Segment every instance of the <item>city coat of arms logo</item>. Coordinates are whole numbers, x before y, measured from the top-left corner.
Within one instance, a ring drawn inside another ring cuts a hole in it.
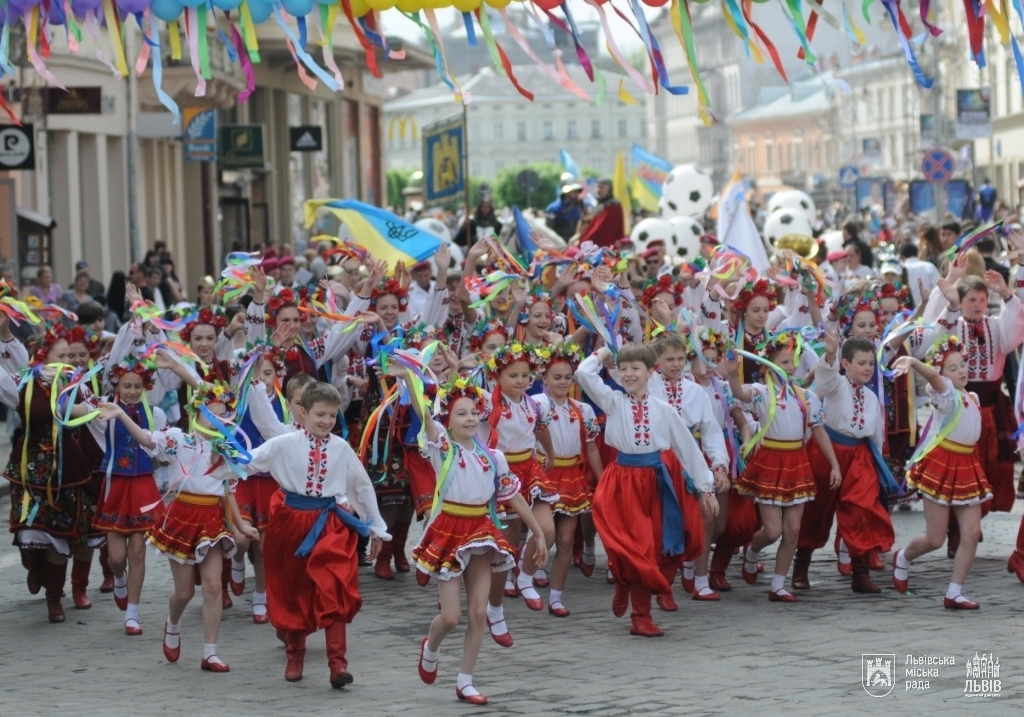
[[[883,697],[887,695],[893,690],[895,683],[895,673],[896,667],[895,654],[862,654],[862,686],[868,694],[874,697]]]

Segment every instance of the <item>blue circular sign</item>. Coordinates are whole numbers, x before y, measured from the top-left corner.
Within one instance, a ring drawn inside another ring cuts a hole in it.
[[[951,154],[945,150],[939,149],[935,149],[928,152],[923,158],[921,168],[926,179],[931,182],[945,182],[951,179],[954,170],[955,164],[954,160]]]

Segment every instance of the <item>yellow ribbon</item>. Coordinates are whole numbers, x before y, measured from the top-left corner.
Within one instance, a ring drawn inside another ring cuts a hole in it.
[[[181,43],[178,22],[175,20],[167,23],[169,40],[170,41],[171,59],[176,61],[180,61],[182,56],[181,51]]]
[[[103,0],[104,17],[106,18],[109,38],[115,54],[116,67],[121,76],[126,78],[128,71],[122,38],[118,29],[119,24],[116,19],[118,17],[114,8],[112,0]]]

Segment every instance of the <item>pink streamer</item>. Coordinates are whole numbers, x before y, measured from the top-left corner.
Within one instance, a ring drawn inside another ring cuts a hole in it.
[[[380,37],[385,39],[386,43],[387,32],[382,20],[382,13],[378,11],[371,11],[374,16]],[[389,59],[400,60],[404,60],[406,56],[405,50],[396,50],[388,46],[388,55]]]
[[[99,36],[99,24],[95,13],[95,9],[91,9],[85,12],[85,21],[86,29],[93,41],[94,45],[94,57],[100,61],[108,67],[116,78],[120,79],[121,76],[117,69],[100,48]]]
[[[339,91],[344,90],[345,86],[344,79],[337,65],[333,55],[332,46],[329,37],[332,28],[324,28],[322,25],[322,19],[318,11],[310,14],[313,19],[323,41],[322,46],[322,52],[324,64],[334,77],[339,86]]]
[[[239,103],[244,103],[251,95],[255,91],[256,86],[253,67],[243,40],[235,25],[229,22],[232,35],[232,40],[238,54],[242,70],[246,77],[247,83],[247,89],[243,90],[238,93],[238,99]]]
[[[150,57],[151,47],[144,37],[143,39],[137,60],[135,64],[135,70],[137,75],[142,75],[146,68]],[[151,10],[148,7],[144,12],[144,19],[147,25],[152,26]]]
[[[510,34],[516,42],[530,58],[534,60],[554,81],[570,92],[587,101],[592,101],[592,98],[573,81],[563,66],[558,70],[554,69],[539,59],[523,36],[508,18],[505,8],[499,8],[498,10],[508,29]]]
[[[31,43],[26,42],[26,48],[27,54],[37,74],[49,83],[66,91],[66,87],[49,71]],[[23,21],[26,28],[30,27],[31,19],[31,9],[24,13]],[[41,18],[40,25],[46,20]]]
[[[79,43],[75,36],[71,31],[71,21],[66,21],[65,25],[67,29],[66,33],[69,50],[74,54],[78,54],[79,50]],[[63,0],[62,6],[66,17],[69,18],[73,17],[69,0]]]
[[[296,64],[299,77],[303,84],[311,90],[315,90],[317,86],[317,81],[309,76],[297,55],[295,48],[291,40],[286,38],[286,44]]]
[[[594,0],[584,0],[598,11],[608,49],[619,66],[628,74],[630,78],[648,94],[654,94],[655,89],[649,79],[637,71],[625,58],[615,43],[613,34],[603,7]],[[630,23],[630,28],[635,30]]]
[[[206,81],[202,74],[198,53],[198,44],[197,9],[193,7],[185,7],[186,36],[189,47],[190,57],[191,63],[198,80],[197,87],[194,94],[195,97],[201,97],[205,96],[206,90]]]

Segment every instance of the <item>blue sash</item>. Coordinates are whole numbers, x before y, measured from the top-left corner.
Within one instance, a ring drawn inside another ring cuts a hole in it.
[[[679,500],[676,495],[671,478],[659,452],[640,454],[618,453],[616,460],[617,464],[624,467],[649,467],[654,469],[657,477],[658,489],[662,505],[662,528],[663,554],[670,556],[682,555],[684,550],[684,522]]]
[[[868,438],[858,439],[840,433],[826,425],[825,429],[831,441],[836,444],[849,447],[866,444],[870,451],[874,462],[879,484],[885,491],[887,495],[903,496],[904,492],[896,482],[878,447]]]
[[[371,522],[361,520],[341,509],[333,496],[320,497],[308,496],[284,490],[284,504],[290,508],[297,510],[312,511],[320,511],[318,518],[295,553],[299,557],[308,557],[313,548],[320,538],[325,528],[329,513],[333,512],[343,523],[363,537],[368,537],[370,530]]]

